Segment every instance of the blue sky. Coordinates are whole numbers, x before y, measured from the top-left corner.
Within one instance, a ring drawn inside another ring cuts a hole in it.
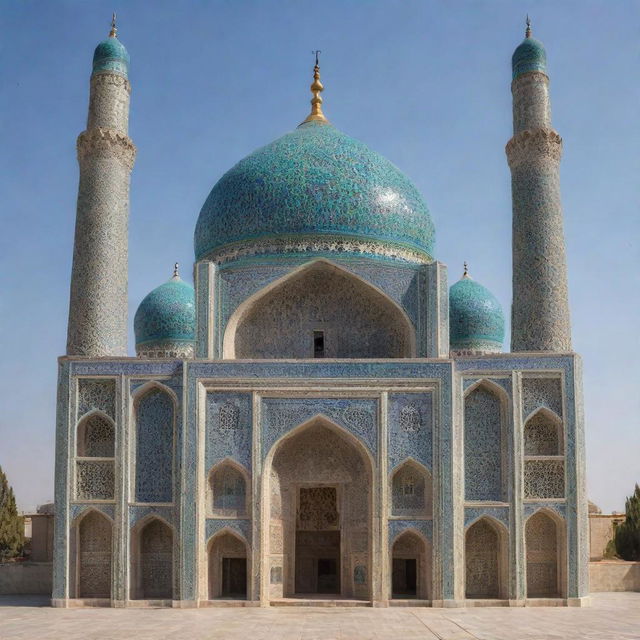
[[[139,150],[132,178],[130,233],[130,318],[146,293],[170,277],[173,261],[180,261],[187,276],[193,262],[193,232],[199,210],[214,182],[240,158],[296,126],[308,113],[313,49],[320,49],[326,114],[336,126],[389,158],[415,182],[427,201],[437,228],[436,257],[448,265],[450,282],[456,282],[467,259],[472,275],[494,292],[508,314],[511,298],[511,221],[510,178],[503,147],[511,136],[510,56],[523,37],[525,13],[532,15],[534,33],[547,47],[554,125],[564,139],[562,182],[574,343],[584,362],[589,497],[606,510],[621,510],[640,475],[639,337],[638,208],[640,200],[638,42],[640,3],[628,1],[303,1],[1,1],[2,16],[0,113],[2,220],[0,263],[5,282],[0,297],[0,463],[12,481],[21,509],[52,499],[56,373],[56,357],[64,353],[78,172],[74,141],[85,126],[92,50],[108,33],[111,10],[118,10],[119,36],[131,54],[132,100],[130,134]]]

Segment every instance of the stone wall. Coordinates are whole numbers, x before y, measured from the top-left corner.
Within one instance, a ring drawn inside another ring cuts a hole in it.
[[[633,591],[640,592],[640,562],[630,562],[615,560],[609,561],[589,562],[590,588],[591,592]]]
[[[598,561],[603,559],[605,550],[609,541],[613,538],[614,528],[614,523],[619,523],[625,520],[624,514],[589,514],[590,555],[590,561]]]
[[[22,562],[20,563],[0,563],[0,595],[51,595],[52,589],[52,562]]]

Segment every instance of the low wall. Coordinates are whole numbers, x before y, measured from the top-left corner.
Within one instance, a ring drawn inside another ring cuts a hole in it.
[[[17,562],[15,563],[0,563],[0,595],[51,595],[52,587],[52,563],[48,562]]]
[[[591,592],[634,591],[640,592],[640,562],[635,562],[615,561],[609,561],[589,562],[590,588]]]

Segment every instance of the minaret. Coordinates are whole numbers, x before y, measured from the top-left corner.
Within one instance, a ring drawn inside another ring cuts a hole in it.
[[[526,38],[513,53],[512,64],[513,123],[514,135],[505,147],[512,177],[513,227],[513,286],[511,351],[571,351],[571,341],[563,221],[560,193],[559,166],[562,150],[562,139],[552,126],[545,51],[542,43],[531,37],[530,21],[527,16]]]
[[[136,149],[128,135],[129,100],[131,89],[128,79],[129,54],[118,39],[114,13],[109,37],[99,44],[94,52],[87,127],[77,138],[77,153],[80,171],[70,298],[67,355],[93,356],[127,356],[128,248],[129,185]]]

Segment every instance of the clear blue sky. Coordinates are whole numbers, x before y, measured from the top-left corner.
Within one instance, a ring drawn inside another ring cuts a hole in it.
[[[74,139],[85,128],[92,50],[107,34],[112,9],[119,11],[119,36],[131,54],[132,104],[130,134],[139,150],[132,178],[130,234],[130,316],[146,293],[169,277],[176,259],[188,276],[193,260],[193,232],[199,209],[216,180],[243,156],[296,126],[308,113],[313,48],[322,50],[325,113],[337,127],[384,154],[412,178],[425,197],[436,224],[438,259],[448,264],[450,282],[457,280],[466,259],[474,277],[495,292],[508,315],[511,297],[511,183],[503,147],[511,135],[510,56],[523,37],[525,13],[532,15],[534,35],[545,43],[548,55],[554,123],[565,142],[562,174],[574,347],[584,357],[589,496],[605,510],[621,510],[640,474],[638,218],[640,162],[638,47],[639,1],[315,1],[25,1],[0,2],[2,90],[0,94],[2,226],[0,256],[4,284],[0,298],[0,463],[13,483],[21,509],[52,499],[56,376],[56,357],[64,352],[78,172]]]

